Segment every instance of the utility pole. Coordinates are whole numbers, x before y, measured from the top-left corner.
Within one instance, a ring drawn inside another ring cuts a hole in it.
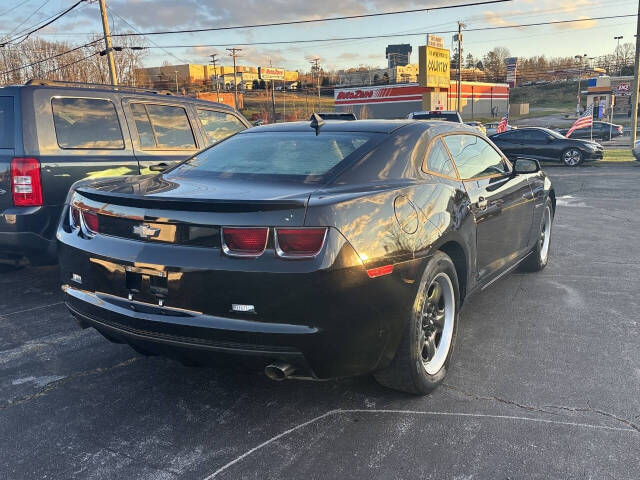
[[[105,52],[107,57],[110,75],[111,85],[118,85],[112,46],[110,33],[105,2],[105,0],[99,0],[100,9],[104,35],[105,45]]]
[[[175,82],[176,94],[178,94],[178,70],[174,70],[175,78]]]
[[[463,23],[458,20],[458,33],[457,37],[458,45],[458,70],[457,93],[457,110],[459,113],[462,111],[461,104],[461,92],[462,70],[461,72],[462,64],[462,28],[467,26]]]
[[[314,72],[315,70],[317,79],[318,99],[318,109],[320,109],[320,68],[318,63],[320,59],[319,57],[314,57],[314,59],[310,62],[312,65],[312,72]],[[313,73],[312,74],[312,82],[313,80]]]
[[[233,59],[234,75],[234,106],[237,110],[238,108],[238,100],[237,79],[236,62],[237,52],[241,51],[242,49],[234,47],[232,48],[227,48],[226,50],[231,52],[230,55]]]
[[[636,43],[635,61],[634,70],[634,84],[632,96],[633,107],[632,116],[631,149],[635,145],[638,122],[638,103],[639,81],[640,53],[640,3],[639,1],[637,20]]]
[[[217,69],[216,64],[216,58],[217,54],[212,54],[210,55],[211,59],[211,62],[209,62],[213,65],[215,81],[216,93],[217,93],[216,102],[220,102],[219,95],[220,95],[219,90],[219,85]]]

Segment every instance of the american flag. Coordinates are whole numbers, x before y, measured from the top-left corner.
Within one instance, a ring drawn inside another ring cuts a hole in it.
[[[590,127],[593,125],[593,104],[591,104],[585,111],[576,121],[568,131],[566,135],[567,139],[576,129],[580,129]]]
[[[505,114],[501,119],[496,129],[496,133],[501,133],[506,131],[508,126],[508,119],[509,115],[508,112],[508,108]]]

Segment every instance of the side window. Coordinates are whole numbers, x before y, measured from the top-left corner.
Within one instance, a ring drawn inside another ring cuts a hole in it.
[[[185,109],[179,106],[148,104],[130,104],[140,140],[141,148],[174,149],[197,149],[194,137]]]
[[[235,116],[231,114],[217,111],[210,110],[198,109],[197,112],[208,137],[208,145],[215,143],[237,132],[246,128],[244,124]]]
[[[114,104],[110,100],[86,98],[52,98],[53,118],[58,144],[62,149],[124,149],[124,140]]]
[[[13,148],[14,144],[14,124],[13,97],[0,97],[0,149],[7,148]]]
[[[156,143],[155,138],[145,106],[142,104],[130,104],[139,138],[139,141],[142,148],[156,148]]]
[[[436,139],[429,151],[425,167],[428,172],[449,177],[456,178],[457,176],[449,155],[446,150],[440,139]]]
[[[498,174],[505,173],[504,163],[501,156],[491,145],[481,138],[473,135],[451,135],[443,137],[457,168],[459,174],[462,179],[469,179]]]

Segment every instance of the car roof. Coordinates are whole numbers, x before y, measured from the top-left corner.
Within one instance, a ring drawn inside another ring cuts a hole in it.
[[[434,135],[456,131],[463,133],[471,133],[476,134],[477,130],[462,123],[452,122],[437,120],[414,120],[410,119],[398,120],[353,120],[347,121],[337,120],[324,123],[320,128],[320,135],[324,132],[350,132],[383,133],[390,134],[404,127],[412,126],[414,127],[432,131]],[[311,132],[310,122],[287,122],[285,123],[271,124],[255,127],[239,132],[239,135],[255,133],[284,132]]]
[[[416,123],[412,120],[333,120],[323,124],[320,128],[320,133],[325,132],[359,132],[382,133],[390,133],[407,125]],[[264,125],[248,129],[241,134],[285,131],[292,132],[306,132],[311,131],[310,122],[306,121],[301,121],[297,122],[288,122]]]
[[[187,102],[204,106],[220,108],[225,110],[234,111],[234,108],[225,104],[172,93],[167,91],[161,91],[137,87],[121,86],[116,87],[108,85],[57,82],[53,81],[39,80],[33,80],[24,85],[13,85],[12,88],[23,89],[49,89],[64,90],[74,92],[81,92],[85,94],[93,92],[102,94],[106,92],[111,93],[118,93],[128,96],[139,96],[157,100],[160,98],[169,101]]]
[[[459,112],[452,110],[424,110],[422,111],[418,111],[410,112],[414,115],[421,114],[429,114],[436,113],[447,114],[455,114]]]

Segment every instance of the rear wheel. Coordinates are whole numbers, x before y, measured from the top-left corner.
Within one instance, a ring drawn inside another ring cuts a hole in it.
[[[527,258],[521,263],[522,270],[532,272],[540,271],[547,266],[552,229],[553,215],[553,209],[551,200],[547,197],[539,230],[539,235],[536,244]]]
[[[583,156],[581,151],[576,148],[569,148],[562,153],[561,159],[565,165],[573,167],[577,166],[581,164],[583,160]]]
[[[419,395],[427,394],[442,382],[448,371],[454,347],[457,330],[459,303],[459,289],[456,271],[451,259],[443,252],[436,252],[425,268],[411,311],[407,319],[404,333],[393,360],[389,366],[375,374],[376,380],[386,387]]]

